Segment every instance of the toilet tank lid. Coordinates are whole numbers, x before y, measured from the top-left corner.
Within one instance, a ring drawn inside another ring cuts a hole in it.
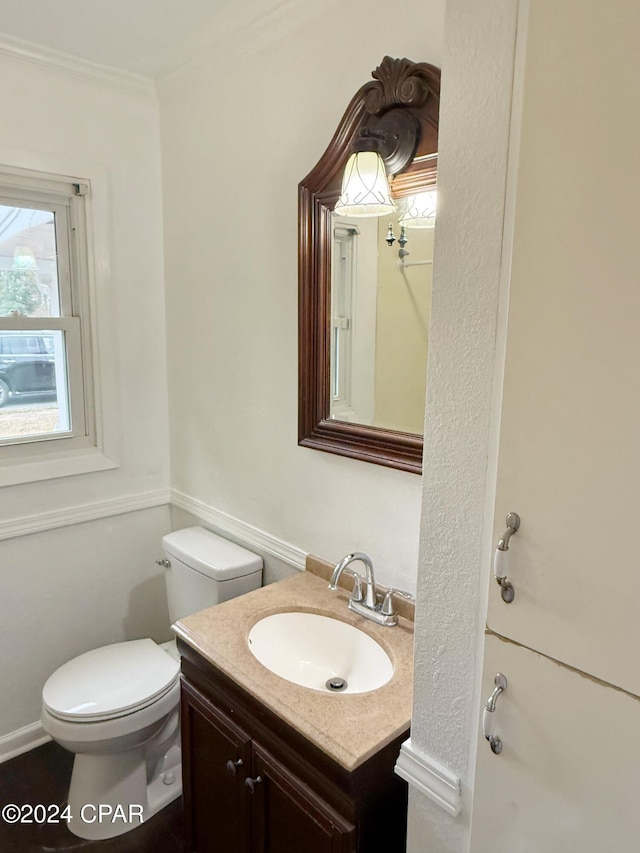
[[[164,536],[162,540],[163,549],[169,557],[173,557],[214,580],[225,581],[251,574],[262,570],[263,562],[261,557],[199,526],[196,526],[175,531]]]

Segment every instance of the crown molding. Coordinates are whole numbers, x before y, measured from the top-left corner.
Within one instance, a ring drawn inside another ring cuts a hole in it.
[[[156,80],[169,84],[184,71],[196,68],[208,60],[212,55],[242,57],[257,53],[270,44],[296,31],[306,22],[319,15],[327,15],[329,7],[338,5],[338,0],[326,0],[322,6],[309,5],[305,0],[275,0],[274,4],[265,10],[262,2],[238,6],[235,16],[226,16],[220,19],[206,32],[195,38],[193,43],[194,55],[179,63],[176,68],[152,77],[84,59],[50,47],[6,34],[0,32],[0,56],[64,72],[69,75],[124,92],[155,100],[157,96]]]
[[[52,48],[5,34],[0,34],[0,56],[51,69],[55,69],[77,78],[104,85],[109,88],[151,99],[156,99],[155,81],[143,75],[104,65],[80,58]]]
[[[278,0],[270,8],[259,14],[250,14],[241,26],[235,29],[235,33],[240,33],[242,40],[237,49],[240,56],[247,56],[258,52],[270,44],[298,30],[303,24],[312,19],[319,16],[325,17],[329,15],[331,7],[339,5],[339,0],[326,0],[321,4],[310,4],[305,0]]]
[[[297,569],[304,570],[308,553],[256,527],[211,506],[180,491],[172,489],[170,501],[171,505],[184,510],[204,522],[216,532],[223,534],[227,534],[248,547],[273,556]]]
[[[211,28],[199,38],[192,57],[172,70],[158,76],[158,84],[170,88],[174,82],[179,82],[182,74],[192,72],[211,60],[212,55],[223,60],[231,57],[235,60],[259,53],[269,45],[295,32],[308,21],[316,17],[329,15],[332,7],[338,7],[340,0],[326,0],[321,4],[310,4],[305,0],[277,0],[264,10],[264,2],[236,5],[236,15],[230,20],[228,16],[216,22],[216,26]]]

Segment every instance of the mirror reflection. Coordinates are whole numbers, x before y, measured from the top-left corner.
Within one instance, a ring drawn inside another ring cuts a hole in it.
[[[435,191],[427,201],[432,207],[427,212],[400,201],[398,213],[377,217],[332,215],[331,222],[333,241],[331,291],[330,418],[337,420],[411,433],[422,433],[425,407],[425,383],[430,312],[435,211]],[[408,221],[407,213],[413,214],[413,225]]]

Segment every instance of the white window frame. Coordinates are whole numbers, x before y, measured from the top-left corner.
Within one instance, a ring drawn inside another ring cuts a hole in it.
[[[33,481],[88,471],[117,467],[117,463],[100,454],[100,430],[96,415],[98,389],[92,335],[94,325],[91,272],[93,267],[91,255],[90,212],[91,185],[89,180],[9,167],[0,165],[0,203],[21,207],[51,210],[55,212],[60,306],[60,317],[27,318],[23,317],[0,317],[0,330],[48,330],[64,332],[65,341],[67,382],[71,423],[69,431],[0,442],[0,486]]]

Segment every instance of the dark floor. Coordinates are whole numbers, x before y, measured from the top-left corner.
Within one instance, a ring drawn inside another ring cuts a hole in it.
[[[182,834],[182,802],[179,798],[141,826],[117,838],[100,841],[89,841],[78,838],[69,832],[64,821],[57,824],[9,824],[0,817],[0,853],[57,853],[61,851],[80,851],[88,853],[184,853]],[[64,808],[74,756],[52,742],[0,765],[0,810],[9,803],[19,806],[27,804],[57,805]]]

